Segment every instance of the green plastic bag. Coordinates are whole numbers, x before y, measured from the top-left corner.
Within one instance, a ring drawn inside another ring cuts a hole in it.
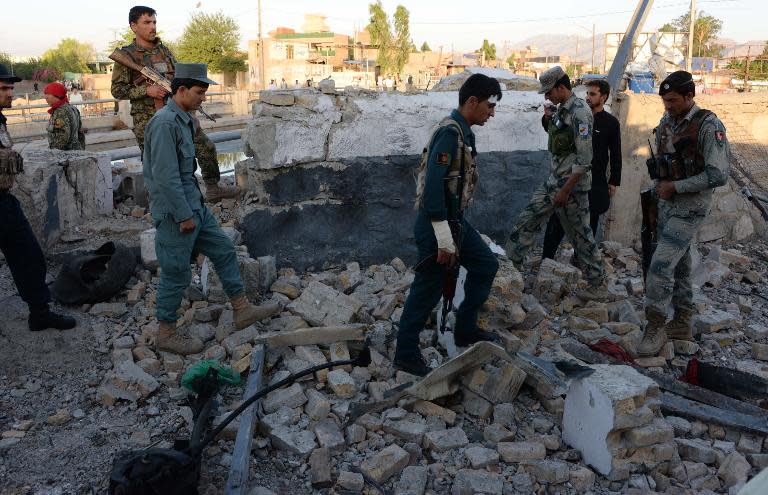
[[[198,393],[194,386],[198,381],[203,379],[208,373],[209,369],[215,369],[217,374],[217,379],[220,386],[224,385],[239,386],[241,383],[241,377],[230,366],[226,366],[215,360],[202,360],[189,368],[182,377],[181,381],[181,385],[188,390],[194,393]]]

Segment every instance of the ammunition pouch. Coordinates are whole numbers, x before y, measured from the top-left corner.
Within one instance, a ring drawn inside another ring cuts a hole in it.
[[[656,158],[654,167],[653,159],[649,159],[646,163],[651,179],[675,181],[689,178],[704,172],[706,164],[703,156],[698,150],[698,137],[702,124],[707,117],[714,115],[711,111],[702,109],[693,116],[687,128],[678,134],[674,134],[667,126],[660,149],[670,149],[663,145],[663,141],[671,142],[674,153],[663,153]]]

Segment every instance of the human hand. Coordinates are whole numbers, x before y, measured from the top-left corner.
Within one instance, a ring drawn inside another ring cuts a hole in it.
[[[558,191],[553,200],[554,207],[561,207],[565,205],[570,195],[570,190],[564,187]]]
[[[189,218],[179,224],[179,229],[181,233],[186,234],[190,233],[194,231],[196,227],[196,224],[193,218]]]
[[[165,97],[168,93],[164,88],[158,85],[149,85],[146,91],[147,95],[155,99],[161,99]]]
[[[657,187],[657,191],[660,198],[667,200],[671,199],[676,192],[676,188],[673,181],[660,181]]]
[[[613,197],[615,194],[617,190],[617,186],[610,184],[608,186],[608,192],[610,197]]]
[[[450,252],[446,250],[442,249],[438,249],[437,258],[437,263],[441,264],[446,265],[450,268],[456,265],[457,260],[457,256],[455,252]]]

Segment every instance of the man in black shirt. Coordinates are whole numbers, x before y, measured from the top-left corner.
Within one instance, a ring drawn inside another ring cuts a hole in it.
[[[592,186],[588,195],[590,207],[590,225],[596,238],[600,216],[608,210],[610,205],[610,199],[615,193],[621,179],[621,146],[620,127],[618,119],[604,110],[604,105],[608,98],[610,91],[610,87],[607,81],[601,79],[589,81],[587,87],[586,101],[592,111],[594,119],[592,174]],[[557,249],[564,236],[564,231],[556,214],[550,217],[546,230],[543,247],[543,258],[554,258]],[[606,172],[610,156],[610,180]]]

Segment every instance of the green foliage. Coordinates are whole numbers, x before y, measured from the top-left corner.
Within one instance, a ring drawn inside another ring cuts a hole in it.
[[[768,80],[768,60],[750,60],[748,70],[748,80]],[[746,62],[743,60],[733,60],[728,65],[728,69],[736,70],[736,78],[742,78],[747,73]]]
[[[390,22],[388,15],[384,11],[380,0],[373,4],[369,4],[369,11],[370,17],[367,29],[371,36],[372,44],[378,48],[377,62],[383,73],[400,73],[407,62],[413,45],[410,35],[409,22],[409,11],[401,5],[397,6],[394,16],[394,27]]]
[[[34,58],[34,57],[24,60],[14,62],[11,56],[6,53],[0,52],[0,63],[6,65],[13,73],[15,75],[25,80],[33,80],[35,72],[42,68],[42,64],[39,58]]]
[[[95,51],[92,45],[88,43],[84,43],[72,38],[67,38],[60,41],[56,48],[47,50],[41,57],[41,63],[46,67],[58,70],[60,72],[87,73],[91,72],[86,63],[94,57]]]
[[[692,54],[696,57],[708,57],[719,56],[723,49],[722,45],[715,43],[717,37],[722,29],[723,24],[721,20],[707,14],[702,11],[697,14],[694,26]],[[686,12],[671,22],[673,23],[667,23],[660,28],[659,31],[668,32],[688,32],[690,21],[690,10]],[[687,38],[685,41],[685,50],[687,50]]]
[[[233,72],[247,70],[245,59],[237,49],[241,38],[239,25],[235,19],[220,12],[213,14],[199,13],[191,14],[190,20],[180,38],[174,52],[179,62],[194,63],[207,63],[210,72]]]
[[[432,51],[427,42],[425,41],[424,41],[421,47],[420,51],[423,52],[430,52]]]
[[[476,52],[483,57],[485,61],[496,60],[497,55],[496,52],[496,45],[491,43],[486,39],[484,39],[481,48]]]
[[[517,58],[517,54],[513,53],[507,58],[506,62],[509,64],[511,70],[514,70],[516,67]]]

